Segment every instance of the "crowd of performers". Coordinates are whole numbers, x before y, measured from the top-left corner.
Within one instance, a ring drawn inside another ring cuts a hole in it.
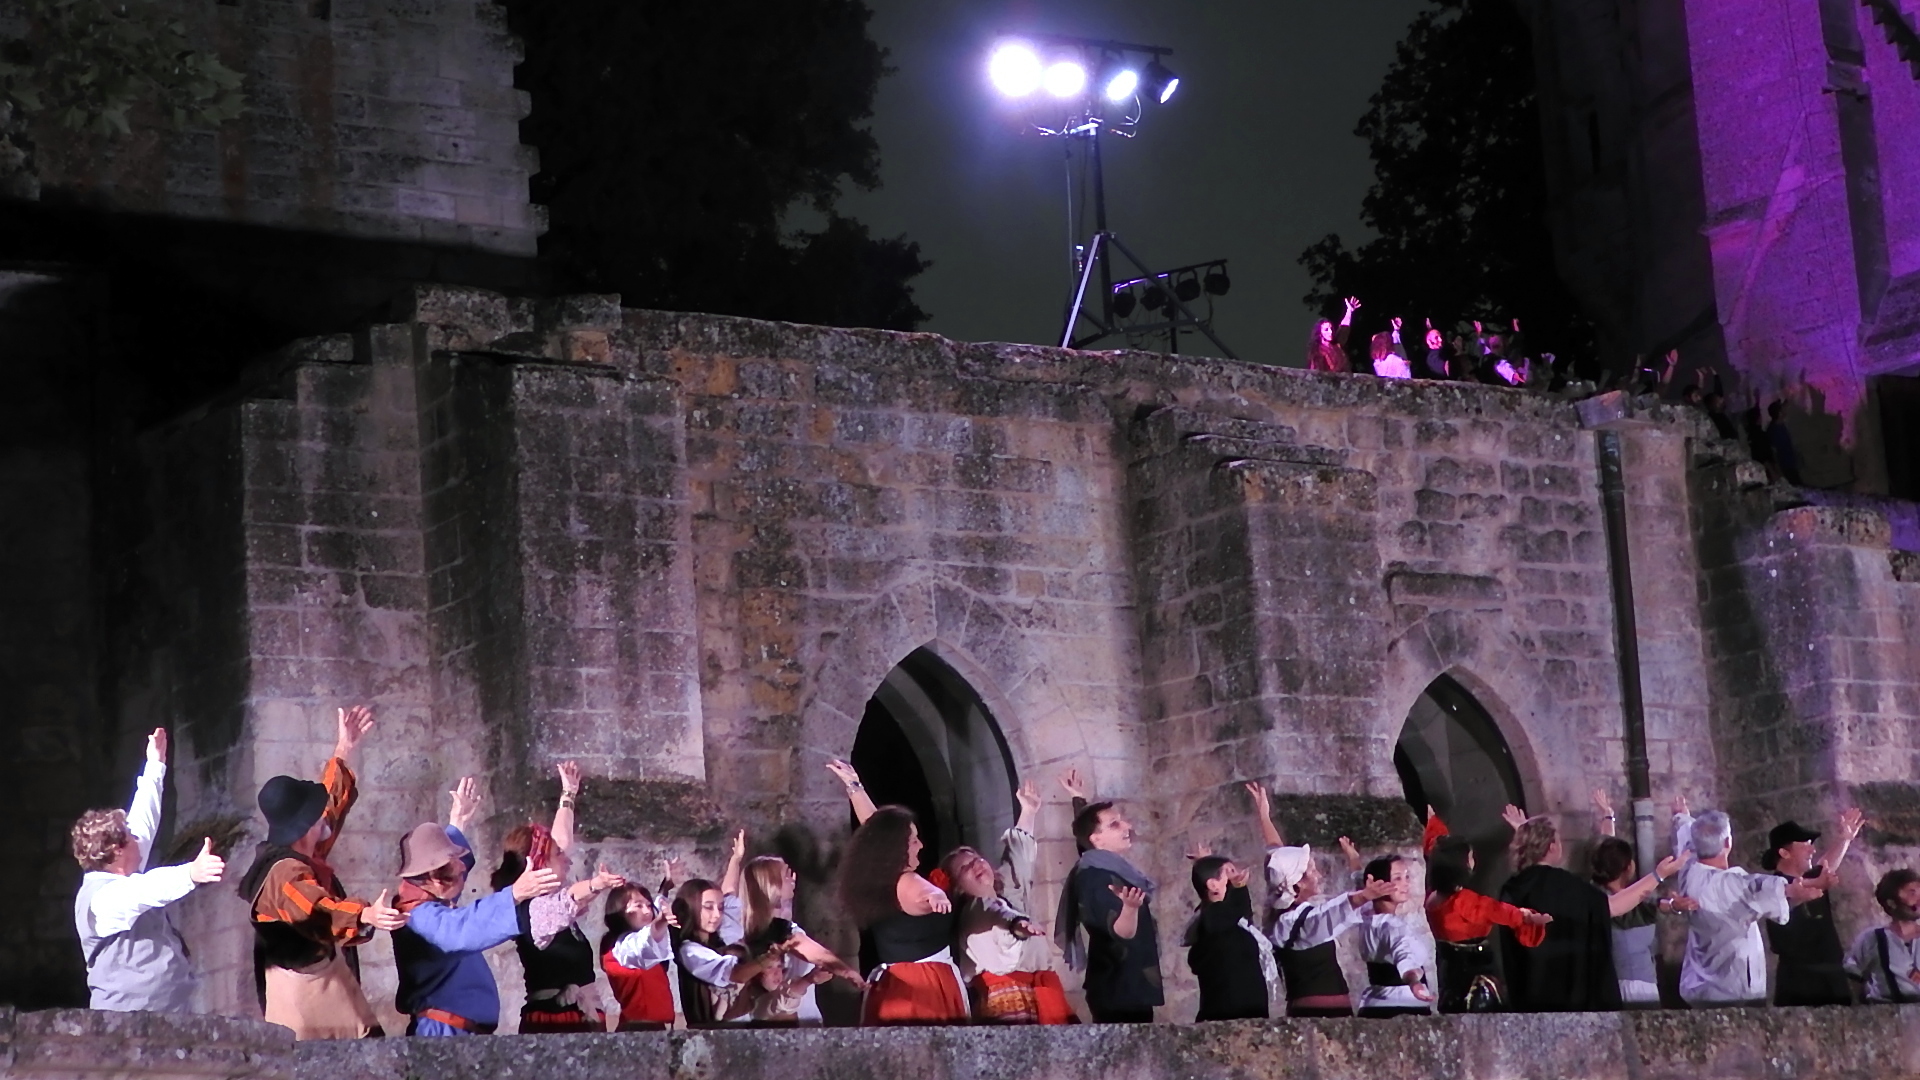
[[[1154,903],[1186,910],[1132,862],[1134,829],[1115,802],[1090,800],[1072,771],[1060,779],[1073,801],[1077,857],[1047,932],[1034,888],[1038,791],[1026,784],[997,858],[960,846],[921,876],[922,839],[910,810],[874,805],[850,765],[832,762],[859,823],[841,858],[837,900],[864,943],[857,967],[835,955],[793,920],[796,873],[778,856],[747,857],[743,831],[718,881],[689,875],[678,860],[663,861],[657,893],[602,867],[574,874],[574,809],[582,778],[571,762],[559,766],[562,793],[553,820],[510,829],[487,896],[462,902],[476,859],[466,833],[479,801],[471,778],[453,788],[448,821],[421,823],[399,840],[396,887],[369,899],[350,894],[327,862],[356,798],[350,756],[375,724],[368,708],[340,710],[337,742],[318,782],[276,775],[257,796],[268,830],[237,887],[254,927],[257,986],[266,1018],[307,1039],[364,1037],[381,1031],[357,975],[355,947],[389,931],[399,978],[395,1006],[415,1036],[485,1035],[498,1028],[502,1001],[484,952],[512,941],[526,976],[521,1033],[821,1023],[816,987],[839,978],[860,989],[863,1024],[1076,1023],[1056,965],[1082,972],[1087,1010],[1094,1022],[1150,1022],[1165,999]],[[1788,821],[1771,831],[1761,874],[1731,865],[1728,817],[1674,803],[1675,854],[1642,874],[1603,794],[1593,797],[1603,830],[1584,876],[1565,869],[1554,822],[1507,807],[1512,875],[1494,898],[1473,890],[1475,851],[1428,811],[1423,904],[1411,894],[1416,861],[1394,853],[1369,860],[1342,838],[1348,882],[1331,881],[1307,845],[1289,845],[1274,822],[1266,790],[1245,784],[1264,851],[1265,910],[1257,912],[1248,887],[1253,867],[1203,848],[1189,852],[1194,908],[1179,938],[1199,988],[1198,1020],[1265,1018],[1277,993],[1290,1017],[1392,1017],[1437,1012],[1598,1010],[1660,1006],[1654,939],[1658,913],[1685,916],[1689,933],[1677,991],[1690,1008],[1764,1004],[1769,996],[1765,940],[1779,958],[1771,998],[1777,1006],[1920,1001],[1920,872],[1890,871],[1874,892],[1889,921],[1842,948],[1826,894],[1864,820],[1857,810],[1842,814],[1830,846],[1816,853],[1819,834]],[[170,904],[226,876],[209,840],[191,862],[148,869],[166,767],[167,733],[156,729],[129,808],[89,811],[72,828],[73,853],[85,872],[74,909],[94,1009],[189,1011],[194,977]],[[1335,942],[1351,934],[1366,967],[1366,984],[1356,993],[1339,964]],[[605,921],[591,936],[580,922],[597,910]],[[613,993],[610,1006],[595,988],[601,971]]]

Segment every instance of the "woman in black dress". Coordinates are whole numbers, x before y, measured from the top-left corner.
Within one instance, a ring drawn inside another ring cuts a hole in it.
[[[1194,861],[1190,878],[1201,905],[1185,933],[1189,965],[1199,982],[1200,1003],[1196,1021],[1268,1018],[1272,958],[1269,944],[1254,924],[1248,883],[1251,872],[1223,856],[1205,854]]]

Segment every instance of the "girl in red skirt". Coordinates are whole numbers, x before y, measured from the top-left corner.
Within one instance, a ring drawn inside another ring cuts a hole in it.
[[[965,988],[952,954],[955,926],[951,901],[946,893],[916,871],[923,847],[912,811],[896,806],[873,808],[853,770],[841,761],[829,766],[841,778],[861,820],[842,858],[839,890],[842,906],[862,933],[869,935],[878,964],[868,975],[861,1023],[868,1025],[966,1024],[970,1016]]]
[[[658,908],[651,893],[643,886],[630,882],[609,892],[606,910],[606,932],[601,941],[601,963],[618,1006],[618,1031],[662,1030],[673,1025],[675,1010],[667,962],[673,953],[667,912]]]

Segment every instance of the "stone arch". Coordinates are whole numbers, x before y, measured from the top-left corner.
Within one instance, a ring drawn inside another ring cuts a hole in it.
[[[1530,812],[1559,814],[1584,805],[1585,765],[1593,756],[1576,727],[1558,715],[1540,664],[1523,652],[1521,636],[1502,611],[1436,610],[1409,626],[1389,646],[1380,714],[1375,734],[1379,745],[1394,746],[1411,709],[1438,677],[1448,676],[1469,693],[1491,718],[1512,753]]]
[[[805,819],[828,832],[844,809],[844,797],[823,766],[828,760],[850,753],[869,699],[901,661],[921,648],[929,651],[969,685],[995,720],[1019,776],[1037,776],[1070,763],[1094,766],[1083,720],[1049,674],[1046,656],[1025,637],[1020,610],[947,581],[924,580],[899,586],[852,613],[840,631],[821,643],[821,656],[802,704],[796,764],[799,773],[793,792]]]

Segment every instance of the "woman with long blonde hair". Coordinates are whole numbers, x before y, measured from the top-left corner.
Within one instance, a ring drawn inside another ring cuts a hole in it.
[[[752,957],[761,957],[773,944],[787,945],[778,988],[761,995],[754,1008],[754,1020],[764,1023],[814,1025],[822,1023],[814,988],[838,975],[859,986],[864,982],[856,971],[806,933],[792,918],[797,875],[780,856],[762,855],[746,861],[741,876],[743,902],[739,942]]]

